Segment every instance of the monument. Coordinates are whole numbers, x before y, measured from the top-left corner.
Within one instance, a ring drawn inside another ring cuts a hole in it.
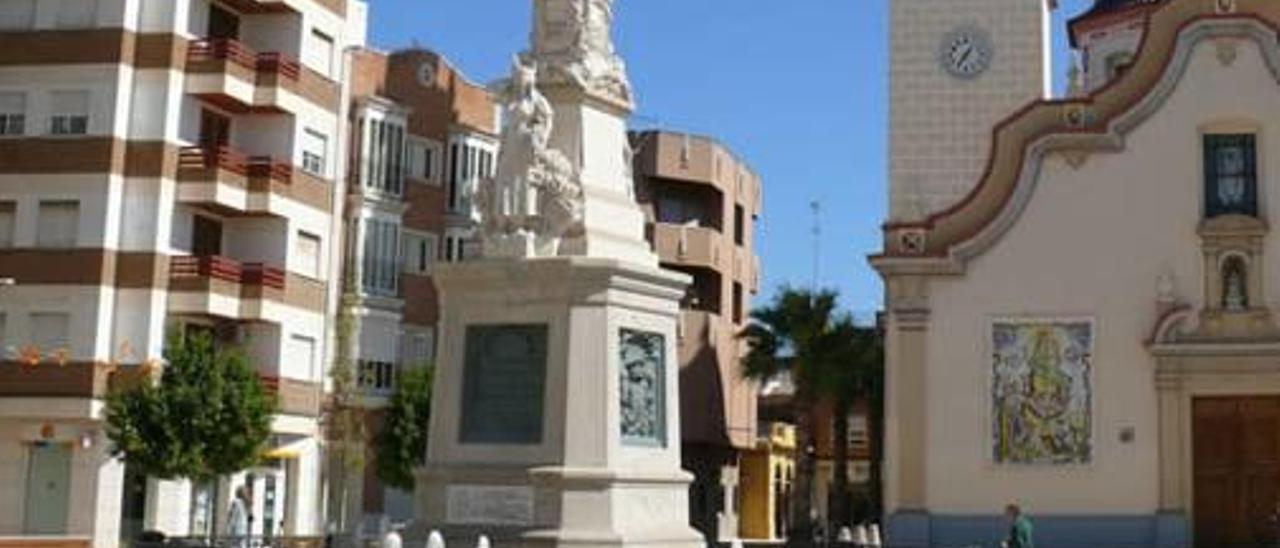
[[[433,529],[464,543],[487,534],[497,546],[551,547],[700,546],[703,540],[688,524],[687,486],[692,478],[680,469],[676,340],[680,300],[689,281],[685,275],[661,270],[644,237],[643,215],[633,198],[626,121],[634,105],[624,64],[612,45],[613,0],[535,0],[531,49],[518,55],[501,92],[506,113],[496,177],[481,183],[472,196],[480,258],[469,262],[439,266],[435,276],[442,302],[441,333],[426,465],[418,472],[419,517],[415,537]]]

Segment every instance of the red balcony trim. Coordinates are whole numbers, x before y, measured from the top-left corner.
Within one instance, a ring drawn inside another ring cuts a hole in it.
[[[209,169],[220,168],[243,175],[247,173],[248,160],[244,154],[229,147],[223,146],[213,148],[195,147],[183,147],[179,152],[179,169]]]
[[[262,263],[245,263],[242,268],[241,283],[248,285],[260,285],[264,287],[281,290],[285,288],[286,275],[283,269],[275,267],[268,266]]]
[[[258,54],[243,44],[233,39],[221,38],[205,38],[191,42],[188,52],[188,62],[219,61],[224,60],[233,62],[251,70],[256,70]]]
[[[275,161],[272,157],[266,156],[253,156],[248,159],[248,176],[254,177],[268,178],[283,183],[287,184],[292,183],[293,167],[287,163]]]
[[[272,52],[262,53],[257,55],[255,68],[257,72],[277,73],[290,80],[295,81],[299,79],[301,71],[301,67],[298,62],[280,53]]]
[[[240,283],[244,274],[242,265],[236,261],[225,257],[217,256],[176,256],[171,258],[171,278],[211,278],[236,283]]]

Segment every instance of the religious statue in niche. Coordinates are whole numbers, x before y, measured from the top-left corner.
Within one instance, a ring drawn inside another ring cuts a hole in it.
[[[624,443],[632,445],[664,445],[664,437],[665,421],[664,396],[665,340],[662,334],[622,329],[620,336],[619,356],[620,360],[620,429]]]
[[[535,23],[534,42],[534,54],[536,58],[547,63],[546,67],[552,71],[551,80],[564,79],[583,90],[626,105],[631,105],[633,101],[631,86],[627,77],[625,64],[615,50],[611,35],[614,16],[614,0],[539,0]]]
[[[1033,464],[1056,465],[1089,463],[1092,457],[1092,427],[1091,412],[1092,324],[1088,322],[1022,321],[1001,321],[993,326],[992,416],[993,454],[995,462],[1002,464]]]
[[[1248,308],[1247,274],[1244,260],[1239,257],[1231,257],[1225,261],[1222,274],[1223,292],[1222,305],[1225,310],[1233,312],[1241,312]]]
[[[473,202],[472,219],[480,226],[484,255],[488,257],[524,258],[556,256],[562,236],[581,223],[583,212],[583,193],[578,171],[564,154],[550,146],[554,113],[550,103],[536,88],[537,71],[532,62],[515,58],[512,75],[502,95],[506,115],[495,177],[480,181]]]

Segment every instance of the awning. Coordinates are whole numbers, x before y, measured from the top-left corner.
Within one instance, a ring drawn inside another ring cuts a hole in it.
[[[306,444],[310,440],[307,438],[303,438],[298,440],[271,448],[263,453],[262,457],[267,460],[287,460],[299,458]]]

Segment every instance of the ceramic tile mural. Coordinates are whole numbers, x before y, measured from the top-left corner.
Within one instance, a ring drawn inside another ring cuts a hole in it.
[[[1092,458],[1092,388],[1091,384],[1093,325],[1088,321],[1002,320],[993,324],[992,401],[993,458],[997,464],[1057,465],[1089,463]]]

